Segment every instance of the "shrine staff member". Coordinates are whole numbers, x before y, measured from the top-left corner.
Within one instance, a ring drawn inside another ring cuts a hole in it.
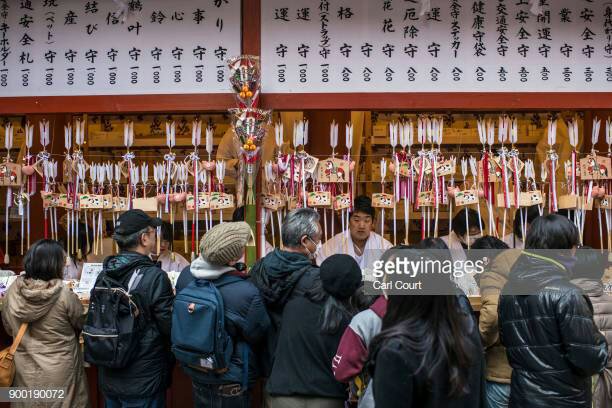
[[[171,250],[171,244],[173,241],[173,232],[172,225],[167,222],[164,222],[161,227],[161,231],[160,252],[156,261],[161,263],[161,269],[166,272],[181,272],[185,267],[191,264],[181,255]]]
[[[452,229],[448,235],[441,237],[445,244],[448,246],[453,262],[461,261],[463,262],[467,260],[466,250],[478,239],[482,237],[480,228],[483,224],[482,220],[476,210],[470,208],[466,211],[463,209],[459,210],[452,220]],[[468,296],[479,295],[479,290],[473,274],[463,273],[458,272],[462,269],[454,265],[455,273],[452,278],[460,289]]]
[[[346,254],[354,258],[362,270],[372,267],[373,262],[379,259],[386,250],[392,247],[392,244],[381,236],[373,231],[375,212],[370,198],[366,196],[359,196],[355,198],[353,210],[349,216],[349,233],[341,232],[330,239],[324,244],[317,257],[317,264],[321,265],[324,260],[330,256],[336,254]]]
[[[525,234],[531,223],[540,215],[538,205],[527,207],[527,211],[521,207],[522,217],[518,210],[514,214],[513,232],[504,236],[503,241],[511,248],[524,249],[523,232],[522,222],[526,224]]]

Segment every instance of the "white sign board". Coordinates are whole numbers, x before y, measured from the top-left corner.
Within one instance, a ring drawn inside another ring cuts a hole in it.
[[[98,276],[103,269],[103,263],[84,263],[83,265],[81,277],[76,292],[85,294],[89,294],[91,290],[94,286]]]
[[[540,0],[532,3],[542,4],[541,14],[534,14],[530,0],[469,1],[465,0],[431,0],[431,10],[420,16],[422,2],[413,0],[349,1],[323,0],[262,0],[262,82],[264,91],[270,93],[321,92],[549,92],[612,92],[612,0]]]
[[[0,0],[0,96],[93,95],[128,94],[199,93],[230,93],[226,60],[241,53],[241,0],[123,0],[119,1],[49,0]]]

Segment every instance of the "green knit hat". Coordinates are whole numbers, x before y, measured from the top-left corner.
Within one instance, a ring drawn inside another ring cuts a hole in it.
[[[228,265],[229,262],[239,259],[243,254],[246,245],[251,237],[251,230],[248,223],[240,221],[241,222],[226,222],[216,225],[205,234],[200,243],[200,250],[202,258],[209,263],[215,265]]]

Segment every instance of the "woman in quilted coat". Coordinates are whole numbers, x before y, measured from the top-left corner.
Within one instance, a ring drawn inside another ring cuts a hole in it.
[[[62,276],[65,259],[65,254],[60,244],[52,240],[39,240],[29,249],[24,259],[25,275],[19,276],[8,289],[2,313],[2,320],[7,333],[12,336],[16,335],[22,322],[27,322],[28,326],[14,357],[16,371],[13,386],[35,389],[46,388],[61,388],[66,391],[62,399],[52,403],[45,403],[45,407],[84,407],[89,406],[86,376],[84,371],[78,336],[84,322],[86,312],[76,294],[63,284]],[[13,403],[13,407],[32,406],[32,402],[19,404]]]

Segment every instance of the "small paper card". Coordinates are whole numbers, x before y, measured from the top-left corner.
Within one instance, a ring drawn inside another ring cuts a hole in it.
[[[434,195],[433,191],[424,191],[420,192],[417,198],[417,203],[419,207],[429,207],[433,206],[434,200]]]
[[[321,183],[348,183],[349,179],[349,170],[350,166],[348,161],[335,158],[327,158],[327,159],[319,161],[318,165],[317,180]]]
[[[535,205],[543,204],[543,199],[541,191],[537,190],[532,190],[534,191],[522,192],[520,194],[519,201],[520,207],[529,207]]]
[[[198,209],[206,209],[210,208],[209,193],[205,192],[198,192]],[[191,211],[195,209],[194,196],[193,194],[188,194],[186,200],[186,208]]]
[[[341,210],[352,207],[351,206],[350,194],[339,194],[334,197],[334,210]]]
[[[146,212],[156,212],[158,208],[158,202],[156,197],[151,197],[147,198],[134,198],[132,204],[134,209],[139,209]]]
[[[17,164],[13,163],[5,163],[0,163],[0,186],[17,187],[21,185],[21,166]]]
[[[82,269],[81,278],[75,292],[86,294],[88,295],[91,291],[95,284],[97,278],[103,268],[103,263],[84,263]]]
[[[106,194],[102,196],[103,198],[103,209],[112,209],[112,195],[110,194]]]
[[[3,298],[6,294],[6,292],[13,282],[17,279],[18,275],[14,275],[10,276],[4,276],[0,277],[0,298]]]
[[[582,180],[598,180],[611,178],[611,166],[612,168],[611,158],[603,156],[598,156],[590,155],[580,160],[580,176]]]
[[[444,176],[451,175],[455,174],[456,170],[456,161],[455,159],[451,160],[450,159],[439,163],[437,163],[436,170],[437,176]]]
[[[112,202],[112,208],[113,212],[122,212],[127,211],[128,203],[127,198],[125,197],[113,197]]]
[[[63,193],[60,193],[58,199],[58,207],[72,209],[73,207],[73,202],[72,195],[67,194]]]
[[[278,210],[280,205],[282,201],[279,195],[275,194],[261,194],[260,199],[260,205],[264,208],[274,211]]]
[[[42,191],[40,192],[43,204],[43,208],[50,208],[57,207],[59,203],[59,195],[56,193]]]
[[[607,195],[602,198],[598,200],[596,200],[594,204],[595,208],[608,209],[612,209],[612,195]]]
[[[309,207],[331,207],[331,193],[323,191],[318,191],[314,192],[309,192],[308,194],[307,203]]]
[[[392,194],[380,193],[374,193],[372,196],[372,206],[375,208],[393,208],[394,206],[394,197]]]
[[[86,194],[79,194],[79,209],[104,209],[104,196],[100,195]]]
[[[456,193],[455,198],[455,204],[457,207],[466,205],[477,204],[479,200],[478,194],[478,190],[464,190]]]
[[[213,210],[218,210],[232,208],[234,207],[234,196],[230,194],[223,193],[217,192],[211,192],[210,195],[210,208]]]

